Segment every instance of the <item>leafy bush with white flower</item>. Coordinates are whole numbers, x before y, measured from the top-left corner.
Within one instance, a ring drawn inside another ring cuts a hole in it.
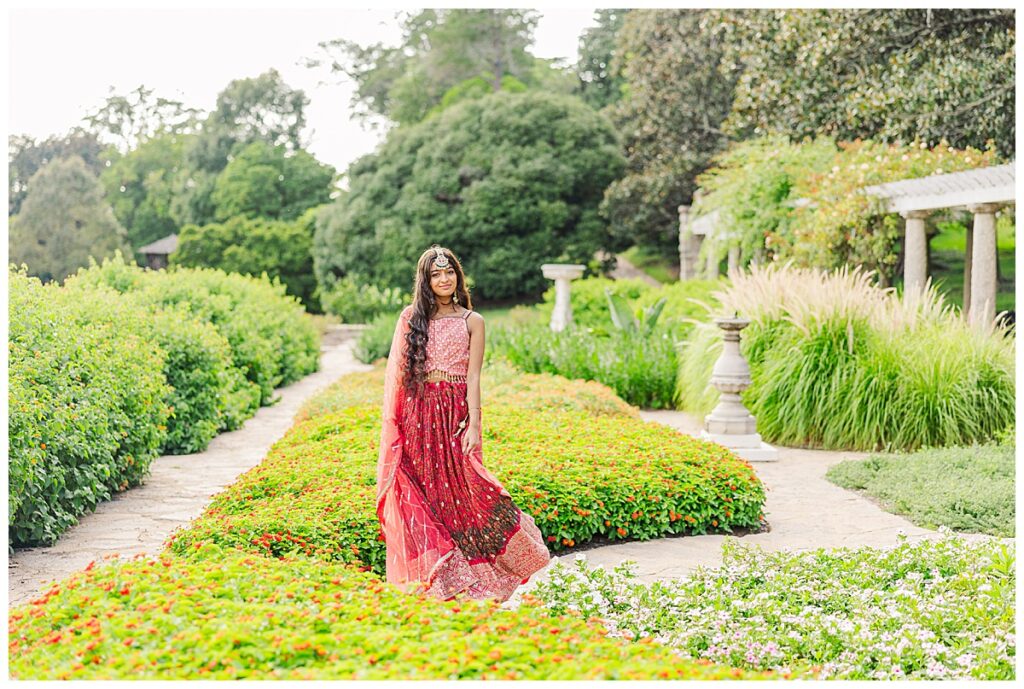
[[[1015,656],[1015,546],[992,538],[971,542],[942,527],[940,540],[909,542],[903,533],[896,548],[822,549],[807,553],[769,552],[728,537],[723,545],[723,566],[716,568],[699,567],[689,578],[639,583],[630,560],[609,571],[589,565],[581,553],[571,567],[557,562],[532,593],[555,612],[577,611],[584,617],[601,616],[614,636],[651,640],[672,647],[684,658],[698,658],[742,668],[786,671],[809,662],[821,667],[820,678],[853,679],[1013,679]]]

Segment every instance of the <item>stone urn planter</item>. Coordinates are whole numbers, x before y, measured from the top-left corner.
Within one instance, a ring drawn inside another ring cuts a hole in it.
[[[719,402],[712,412],[706,416],[701,438],[712,441],[729,448],[748,461],[776,461],[778,457],[776,449],[762,441],[756,430],[756,420],[745,407],[739,396],[751,383],[750,369],[739,348],[741,330],[749,325],[749,319],[735,317],[717,318],[712,322],[724,331],[724,344],[722,353],[713,368],[711,383],[721,394]]]

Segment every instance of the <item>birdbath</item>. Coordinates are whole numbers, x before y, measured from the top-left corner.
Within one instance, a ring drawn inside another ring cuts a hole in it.
[[[717,318],[712,321],[725,332],[723,350],[712,371],[711,384],[721,392],[719,404],[706,416],[701,438],[715,442],[732,450],[741,457],[750,461],[776,461],[778,457],[776,449],[762,441],[756,430],[756,421],[741,401],[739,394],[751,384],[750,367],[739,350],[740,331],[749,325],[749,319],[735,317]]]
[[[550,328],[556,332],[563,331],[572,321],[572,314],[570,296],[570,281],[582,276],[585,266],[580,264],[544,264],[541,266],[544,277],[555,281],[555,303],[550,322]]]

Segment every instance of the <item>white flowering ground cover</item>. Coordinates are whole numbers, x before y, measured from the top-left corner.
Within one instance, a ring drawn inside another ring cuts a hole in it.
[[[896,548],[821,549],[806,553],[771,552],[727,538],[723,546],[723,566],[716,568],[700,567],[688,578],[644,584],[636,581],[634,563],[627,561],[610,571],[589,565],[581,552],[570,567],[558,562],[532,593],[554,611],[578,610],[583,616],[603,618],[611,634],[637,639],[646,637],[675,649],[684,658],[703,658],[741,668],[786,670],[808,662],[820,668],[819,678],[854,679],[1015,679],[1015,545],[992,539],[971,543],[943,526],[940,540],[910,543],[902,533]]]

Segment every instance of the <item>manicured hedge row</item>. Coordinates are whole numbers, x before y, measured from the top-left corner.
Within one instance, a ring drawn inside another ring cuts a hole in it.
[[[553,615],[538,605],[523,605],[509,612],[488,601],[443,602],[403,593],[370,574],[342,565],[300,559],[283,560],[223,551],[205,543],[201,563],[164,553],[155,558],[105,564],[73,575],[30,604],[9,611],[10,676],[15,679],[738,679],[777,678],[777,673],[748,672],[680,658],[668,648],[610,638],[598,619],[585,620],[576,615]]]
[[[115,491],[139,484],[156,455],[200,452],[219,431],[237,429],[263,402],[271,403],[264,387],[290,382],[317,368],[319,349],[316,327],[279,285],[209,270],[145,271],[116,257],[69,277],[64,286],[44,285],[15,268],[10,274],[10,498],[9,529],[12,545],[50,544],[82,515]]]
[[[100,284],[111,286],[121,292],[130,292],[140,305],[156,308],[182,304],[200,320],[211,323],[227,340],[231,347],[233,363],[259,390],[259,404],[270,404],[274,388],[296,380],[318,369],[319,345],[317,330],[297,299],[288,295],[282,283],[205,268],[186,268],[152,271],[128,264],[119,256],[81,270],[66,283],[69,289]]]
[[[485,464],[508,489],[517,505],[532,515],[553,550],[580,544],[600,535],[614,540],[655,538],[669,534],[700,534],[760,526],[765,492],[750,465],[720,446],[686,437],[671,429],[624,416],[600,417],[587,412],[525,409],[493,403],[484,410],[483,434]],[[265,554],[288,554],[367,565],[383,576],[384,550],[375,511],[375,467],[379,438],[379,404],[345,407],[336,412],[320,414],[296,426],[274,446],[266,459],[218,496],[187,531],[171,537],[173,552],[186,553],[202,540]]]
[[[52,284],[46,286],[14,269],[9,275],[9,412],[8,423],[9,529],[10,545],[51,544],[81,516],[115,492],[139,484],[166,438],[171,410],[167,402],[171,391],[163,374],[167,354],[147,335],[153,318],[134,309],[112,293],[102,292],[85,301]]]

